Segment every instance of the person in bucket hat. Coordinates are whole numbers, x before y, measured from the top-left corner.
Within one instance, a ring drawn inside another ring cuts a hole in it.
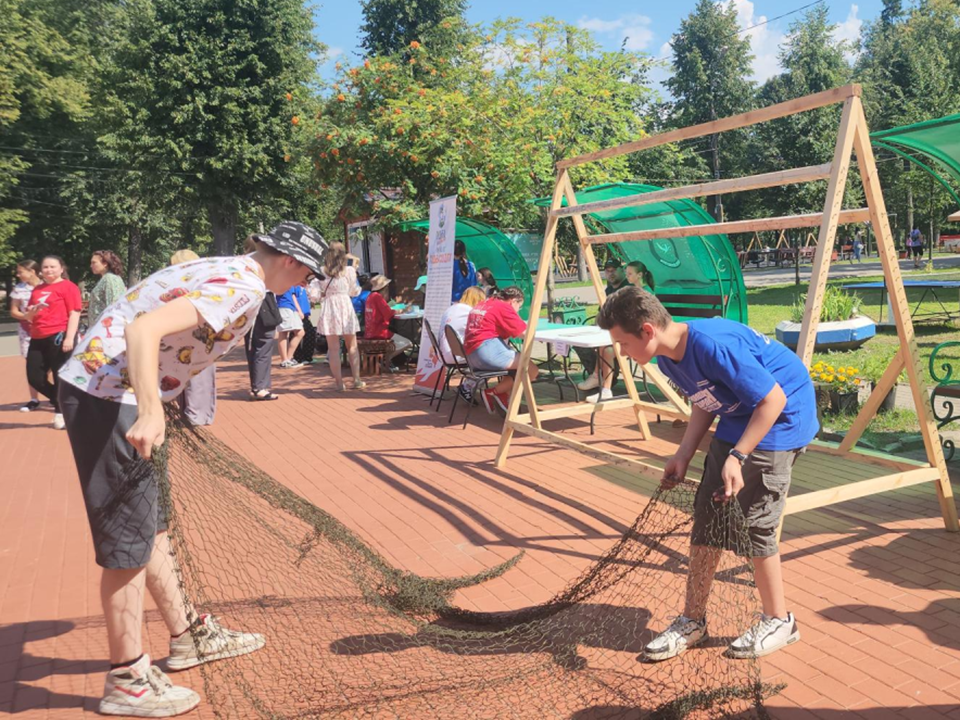
[[[384,358],[384,364],[387,369],[392,369],[391,362],[412,346],[412,341],[404,336],[392,332],[389,327],[391,321],[397,313],[387,302],[388,288],[392,280],[379,274],[371,282],[371,292],[365,304],[365,339],[393,339],[395,348],[392,354]],[[408,305],[402,308],[401,314],[409,309]]]
[[[168,717],[187,712],[201,701],[196,691],[171,683],[144,652],[142,643],[145,591],[149,591],[171,635],[167,670],[177,671],[259,650],[267,641],[261,634],[226,630],[210,615],[201,614],[187,603],[179,586],[176,563],[167,534],[168,518],[160,499],[158,479],[147,460],[165,438],[164,404],[180,396],[192,377],[212,365],[240,342],[252,328],[267,291],[279,294],[319,273],[326,244],[318,232],[300,223],[285,221],[266,234],[254,236],[256,250],[248,255],[197,259],[165,268],[143,280],[103,312],[61,370],[60,399],[90,524],[97,563],[103,568],[100,587],[111,665],[98,711],[104,714],[143,717]]]

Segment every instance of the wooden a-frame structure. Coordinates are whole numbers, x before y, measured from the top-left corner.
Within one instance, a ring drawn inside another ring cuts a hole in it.
[[[539,265],[546,269],[553,253],[559,219],[572,218],[600,304],[606,298],[592,245],[612,242],[647,241],[661,238],[777,230],[819,226],[819,236],[797,352],[808,367],[811,362],[837,225],[870,221],[874,229],[896,327],[901,346],[839,446],[815,442],[811,449],[876,465],[890,472],[881,476],[788,498],[785,515],[922,483],[935,482],[942,516],[947,530],[960,531],[947,469],[923,383],[917,344],[870,141],[858,85],[848,85],[726,118],[660,134],[557,162],[556,177]],[[748,126],[843,102],[833,161],[824,164],[668,189],[578,205],[569,173],[572,167],[680,141]],[[543,428],[544,421],[632,406],[643,440],[650,437],[645,410],[670,418],[689,418],[690,408],[653,365],[642,369],[669,402],[658,404],[640,401],[628,364],[616,345],[614,350],[629,396],[595,405],[580,404],[538,409],[527,369],[531,356],[548,273],[540,272],[537,277],[517,378],[512,392],[496,458],[496,467],[505,466],[513,434],[519,432],[560,444],[606,462],[626,467],[657,480],[663,472],[656,466],[577,441]],[[726,222],[694,226],[589,235],[583,220],[583,214],[652,203],[809,182],[829,180],[823,211],[819,213]],[[919,463],[855,449],[858,440],[903,369],[908,376],[928,462]],[[855,151],[866,200],[866,208],[842,210],[848,171]],[[520,414],[521,393],[525,396],[529,412]]]

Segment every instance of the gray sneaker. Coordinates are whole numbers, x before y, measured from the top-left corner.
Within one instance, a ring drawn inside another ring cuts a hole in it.
[[[708,637],[705,620],[699,622],[681,615],[672,622],[670,626],[644,647],[643,659],[654,661],[660,661],[672,658],[701,643]]]
[[[221,627],[212,615],[203,615],[197,626],[170,641],[170,655],[167,661],[167,670],[172,671],[182,671],[207,662],[241,656],[258,650],[265,645],[264,635],[229,630]]]
[[[786,620],[760,614],[758,621],[728,647],[727,653],[729,657],[740,659],[757,658],[765,656],[800,640],[800,633],[795,619],[792,613],[788,613]]]

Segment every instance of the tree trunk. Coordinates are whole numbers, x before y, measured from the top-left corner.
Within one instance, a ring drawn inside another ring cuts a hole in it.
[[[578,281],[581,282],[588,280],[588,276],[585,258],[582,246],[578,242],[577,249],[577,269]]]
[[[908,235],[914,229],[914,204],[912,187],[909,183],[907,186],[907,226],[906,231]]]
[[[233,204],[222,201],[211,201],[208,207],[208,214],[213,240],[213,252],[215,256],[228,256],[236,254],[237,246],[237,208]]]
[[[142,271],[143,237],[141,227],[136,224],[130,224],[128,228],[127,271],[127,285],[130,287],[140,282]]]
[[[712,173],[715,180],[720,180],[719,143],[719,134],[710,135],[711,167]],[[711,196],[712,214],[717,222],[722,222],[722,199],[720,195]]]

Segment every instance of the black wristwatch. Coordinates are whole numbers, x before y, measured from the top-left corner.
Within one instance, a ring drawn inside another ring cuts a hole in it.
[[[742,453],[734,448],[729,451],[728,455],[734,457],[740,462],[741,466],[745,463],[748,458],[747,454]]]

